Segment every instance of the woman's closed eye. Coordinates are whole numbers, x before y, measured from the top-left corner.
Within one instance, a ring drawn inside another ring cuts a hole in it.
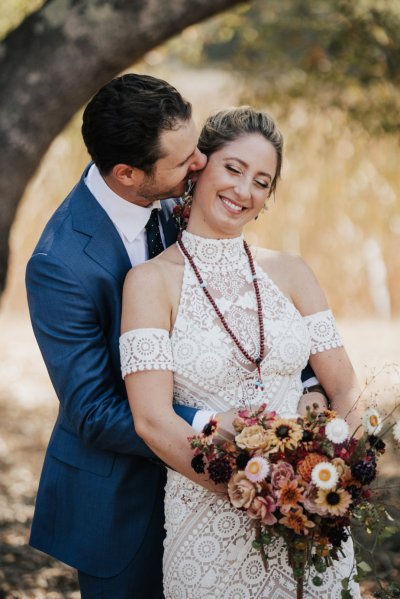
[[[270,187],[270,183],[266,181],[262,180],[255,180],[256,184],[263,189],[269,189]]]
[[[240,168],[239,167],[228,164],[226,165],[226,169],[233,173],[238,174],[242,174],[242,172]]]
[[[238,166],[230,164],[226,164],[225,167],[228,171],[236,175],[243,175],[243,171]],[[256,179],[253,181],[257,184],[256,185],[263,189],[269,189],[270,187],[270,182],[264,180]]]

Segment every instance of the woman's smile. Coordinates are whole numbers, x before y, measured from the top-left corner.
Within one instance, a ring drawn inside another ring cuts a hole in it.
[[[242,213],[245,209],[245,207],[243,207],[233,201],[225,196],[220,195],[218,196],[222,203],[229,213],[234,214],[238,214]]]

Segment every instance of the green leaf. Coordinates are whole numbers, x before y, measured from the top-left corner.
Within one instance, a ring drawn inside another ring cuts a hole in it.
[[[400,597],[400,585],[395,582],[391,582],[389,586],[389,590],[393,597]]]
[[[323,580],[322,578],[318,576],[314,576],[312,579],[312,583],[317,587],[322,586],[323,582]]]
[[[372,571],[372,569],[367,562],[363,561],[357,564],[357,568],[363,571],[364,572],[368,573]]]

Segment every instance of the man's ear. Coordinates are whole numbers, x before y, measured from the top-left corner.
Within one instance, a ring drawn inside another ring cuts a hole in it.
[[[140,186],[143,180],[144,176],[144,171],[140,169],[132,167],[128,165],[124,164],[115,164],[111,172],[112,177],[120,184],[127,187],[132,187],[136,188]]]

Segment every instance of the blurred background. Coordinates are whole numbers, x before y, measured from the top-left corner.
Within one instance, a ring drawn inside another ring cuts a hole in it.
[[[324,288],[362,383],[367,386],[364,399],[389,412],[400,400],[400,171],[399,134],[400,94],[400,3],[396,0],[302,0],[254,0],[187,29],[167,43],[151,51],[129,69],[167,79],[192,102],[198,127],[213,109],[247,103],[267,110],[277,119],[285,138],[285,155],[282,179],[266,213],[248,228],[247,239],[254,244],[301,254],[313,269]],[[0,597],[79,598],[73,574],[64,566],[27,548],[26,544],[40,467],[58,406],[30,328],[24,288],[25,265],[48,218],[76,182],[89,159],[80,136],[81,112],[77,114],[52,144],[26,190],[12,230],[10,269],[0,311],[1,343],[0,352],[0,561]],[[0,40],[21,23],[28,14],[44,5],[42,0],[9,0],[0,13]],[[381,576],[398,576],[400,565],[398,537],[393,537],[379,557],[378,566]],[[386,455],[383,474],[389,485],[396,485],[396,463]],[[365,596],[372,585],[364,582]]]

